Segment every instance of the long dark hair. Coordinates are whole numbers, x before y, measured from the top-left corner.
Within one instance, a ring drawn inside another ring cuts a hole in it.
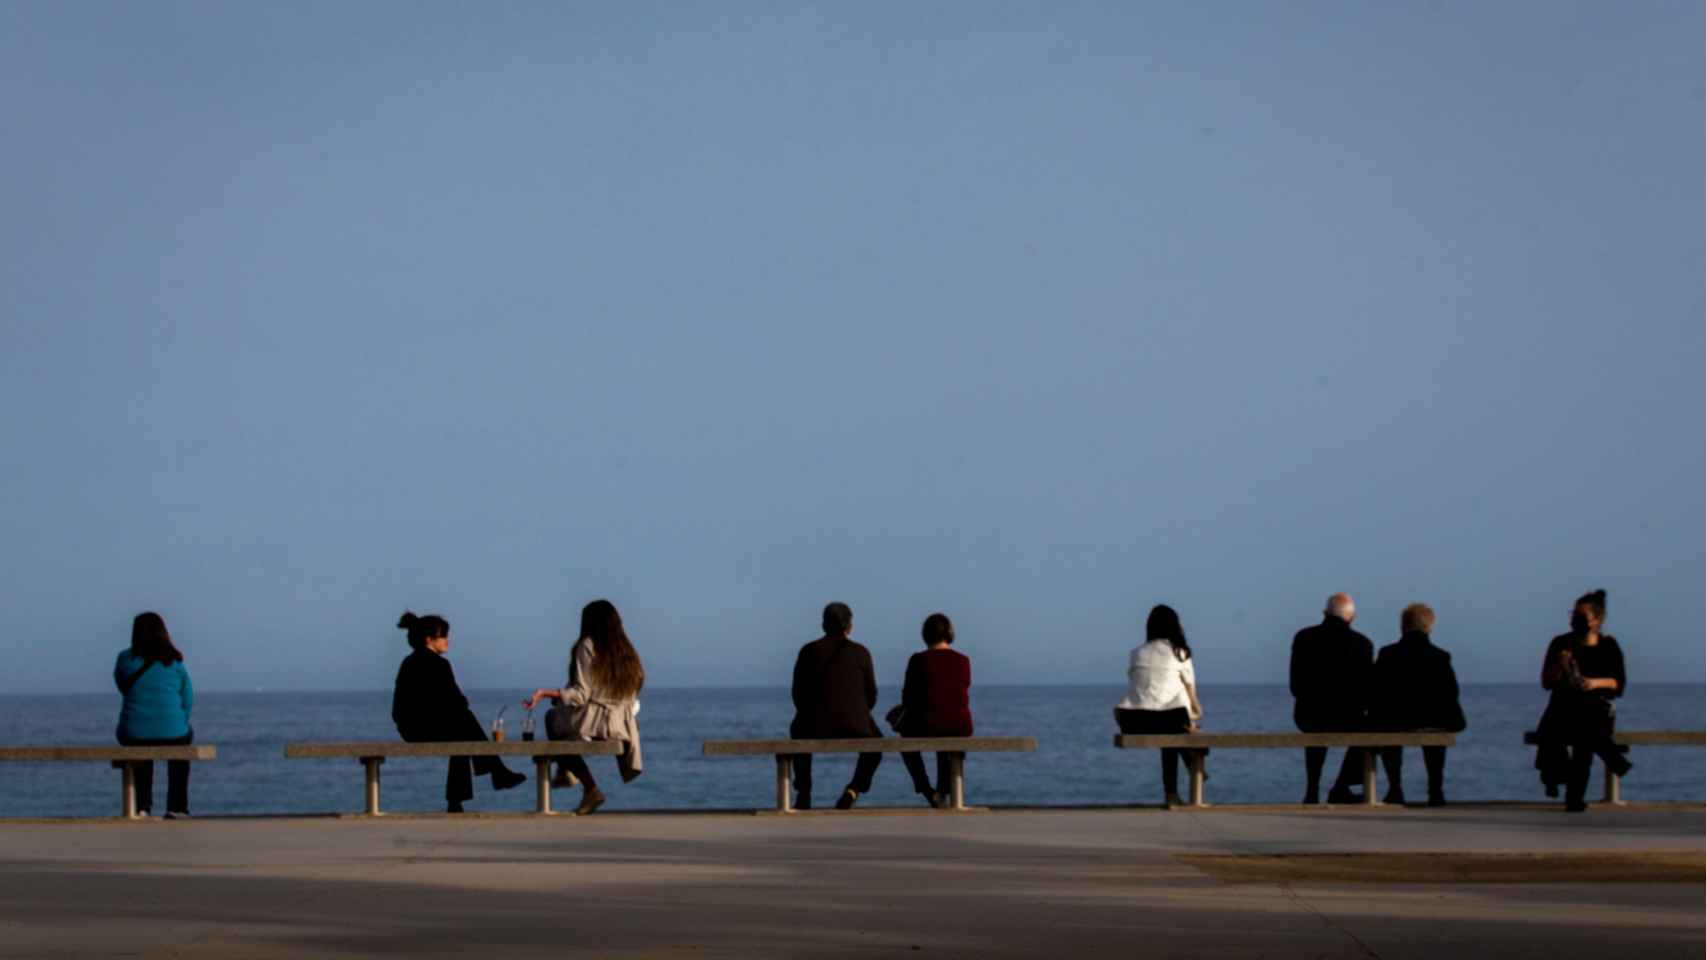
[[[608,600],[600,599],[587,604],[582,611],[580,637],[590,639],[593,647],[592,676],[588,679],[601,695],[612,700],[623,700],[636,697],[643,687],[645,675],[640,657],[627,635],[616,607]]]
[[[1183,661],[1191,659],[1191,651],[1179,617],[1174,609],[1164,604],[1158,604],[1150,612],[1146,625],[1146,639],[1150,641],[1164,639],[1168,641],[1179,660]]]
[[[130,648],[131,653],[147,661],[157,661],[164,667],[184,660],[183,655],[173,643],[163,618],[157,612],[142,612],[134,618]]]
[[[412,649],[419,651],[427,641],[448,635],[450,628],[448,621],[441,616],[432,614],[420,616],[406,610],[398,620],[397,628],[406,630],[407,642]]]

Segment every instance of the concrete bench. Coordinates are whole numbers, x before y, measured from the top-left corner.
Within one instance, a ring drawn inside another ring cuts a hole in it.
[[[776,810],[783,813],[792,812],[792,756],[800,754],[818,754],[888,752],[928,752],[958,754],[981,752],[1035,752],[1036,739],[1029,737],[889,737],[852,739],[793,739],[706,741],[703,745],[703,756],[711,757],[774,756],[776,765]],[[954,756],[949,764],[950,796],[953,810],[965,810],[962,758]]]
[[[588,741],[544,740],[540,741],[405,742],[401,741],[290,743],[284,747],[284,757],[291,759],[358,759],[365,768],[365,815],[380,816],[380,765],[389,757],[419,757],[446,758],[457,756],[530,756],[535,762],[536,813],[551,814],[549,765],[552,759],[565,756],[618,755],[625,749],[622,741]]]
[[[0,746],[0,761],[24,762],[107,762],[122,771],[122,817],[135,820],[137,813],[134,764],[158,761],[210,761],[218,758],[215,745],[184,745],[177,746],[124,747],[120,746]]]
[[[1618,731],[1613,734],[1613,742],[1625,752],[1632,746],[1706,746],[1706,731],[1656,731]],[[1605,772],[1605,781],[1603,802],[1609,804],[1622,804],[1619,777],[1607,768]],[[1537,731],[1524,732],[1523,744],[1535,747],[1539,742]]]
[[[1125,749],[1147,749],[1176,748],[1188,751],[1208,749],[1293,749],[1313,747],[1339,748],[1364,747],[1363,805],[1377,805],[1376,790],[1377,751],[1383,747],[1455,746],[1455,734],[1447,732],[1369,732],[1364,733],[1214,733],[1114,735],[1114,746]],[[1204,772],[1200,754],[1188,752],[1184,756],[1190,773],[1189,806],[1203,807]]]

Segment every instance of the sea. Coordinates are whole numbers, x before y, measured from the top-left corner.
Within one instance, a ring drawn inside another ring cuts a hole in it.
[[[394,740],[389,690],[348,692],[198,692],[193,719],[197,743],[217,744],[219,760],[193,765],[190,810],[200,816],[353,812],[362,809],[362,769],[356,760],[286,760],[282,748],[290,741]],[[1112,709],[1124,689],[1100,686],[985,686],[973,688],[972,704],[977,734],[1035,736],[1036,753],[973,755],[966,760],[966,801],[975,805],[1060,807],[1159,803],[1161,797],[1158,752],[1114,749]],[[792,710],[786,688],[648,688],[638,717],[644,744],[645,775],[622,785],[611,757],[590,757],[613,811],[766,809],[774,804],[774,765],[768,757],[707,758],[700,755],[703,740],[785,737]],[[1542,714],[1546,694],[1533,684],[1465,685],[1461,697],[1470,724],[1448,756],[1445,791],[1457,803],[1545,799],[1522,736]],[[100,763],[0,763],[0,817],[96,817],[119,812],[119,773]],[[0,729],[9,744],[102,745],[113,743],[119,700],[116,694],[0,694]],[[1210,755],[1207,800],[1216,803],[1295,803],[1304,792],[1301,750],[1224,750]],[[1706,749],[1650,747],[1632,751],[1635,768],[1624,782],[1624,798],[1633,801],[1706,801]],[[1291,731],[1291,698],[1283,685],[1204,685],[1205,731]],[[1706,684],[1642,684],[1617,704],[1623,729],[1700,729]],[[445,763],[435,759],[397,758],[383,767],[383,807],[392,812],[443,810]],[[920,806],[897,755],[887,755],[862,806]],[[519,736],[519,690],[470,690],[470,703],[486,725],[504,708],[506,730]],[[499,794],[477,777],[470,811],[524,811],[533,808],[531,783]],[[829,805],[852,770],[852,756],[818,757],[815,775],[818,805]],[[1425,797],[1425,774],[1417,751],[1406,752],[1405,783],[1412,801]],[[164,810],[165,770],[156,769],[154,810]],[[578,801],[578,790],[558,791],[560,807]],[[513,765],[532,777],[532,763],[519,757]],[[1336,749],[1329,759],[1329,778],[1340,760]],[[1600,771],[1590,794],[1598,796]]]

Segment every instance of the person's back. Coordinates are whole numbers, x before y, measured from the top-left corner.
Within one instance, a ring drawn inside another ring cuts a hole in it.
[[[799,651],[793,675],[792,697],[797,712],[790,729],[795,738],[876,737],[881,735],[869,713],[878,700],[872,658],[864,646],[844,636],[827,636],[806,644]]]
[[[1370,723],[1386,730],[1436,729],[1461,730],[1462,716],[1459,702],[1459,689],[1449,653],[1433,644],[1426,632],[1405,633],[1399,641],[1381,648],[1374,667],[1374,695],[1371,701]]]
[[[193,690],[188,673],[182,661],[167,663],[147,660],[127,648],[119,653],[115,663],[115,680],[120,686],[129,685],[124,693],[117,733],[121,740],[163,740],[181,738],[190,733],[189,717],[193,703]]]
[[[1342,618],[1330,615],[1319,624],[1298,631],[1293,640],[1290,674],[1290,688],[1296,702],[1295,715],[1299,727],[1307,730],[1312,728],[1333,729],[1357,722],[1363,715],[1368,699],[1371,667],[1374,653],[1373,643]]]
[[[946,646],[939,646],[915,653],[908,662],[902,701],[905,708],[904,733],[914,736],[972,736],[973,723],[969,702],[969,689],[971,682],[971,664],[967,656]]]

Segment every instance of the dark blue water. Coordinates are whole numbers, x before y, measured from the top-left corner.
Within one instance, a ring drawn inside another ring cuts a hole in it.
[[[191,809],[200,815],[351,811],[361,809],[361,768],[356,761],[284,760],[281,748],[290,741],[393,739],[388,691],[324,693],[209,693],[198,696],[194,724],[200,742],[218,744],[220,760],[194,766]],[[967,761],[967,800],[988,805],[1059,805],[1155,802],[1161,796],[1156,752],[1112,749],[1112,706],[1124,692],[1120,687],[991,687],[973,689],[973,708],[979,734],[1036,736],[1036,754],[971,756]],[[647,773],[633,784],[620,784],[612,758],[591,758],[596,770],[607,771],[608,809],[762,808],[774,804],[773,762],[767,757],[706,759],[699,755],[702,740],[783,737],[792,712],[786,689],[649,689],[640,716]],[[1544,693],[1531,684],[1466,686],[1462,698],[1471,723],[1447,761],[1447,794],[1458,801],[1543,798],[1520,734],[1533,726],[1544,705]],[[119,773],[99,764],[0,764],[0,816],[105,816],[117,813]],[[0,695],[0,728],[10,744],[111,744],[119,701],[117,695]],[[1295,802],[1303,793],[1300,751],[1218,751],[1210,760],[1209,800],[1222,803]],[[1630,800],[1706,800],[1706,749],[1643,748],[1631,755],[1638,766],[1624,784]],[[1205,686],[1206,730],[1290,731],[1291,699],[1283,686]],[[1698,729],[1705,685],[1646,685],[1619,704],[1619,723],[1625,729]],[[389,760],[384,769],[384,807],[393,811],[443,809],[443,761]],[[898,757],[889,755],[864,805],[917,805]],[[502,794],[490,792],[481,778],[470,810],[528,810],[533,803],[531,784]],[[830,801],[851,769],[852,757],[819,758],[816,777],[820,804]],[[484,721],[522,691],[476,691],[470,697]],[[1410,752],[1405,779],[1413,797],[1425,786],[1419,757]],[[164,770],[156,772],[156,811],[164,808]],[[505,717],[514,736],[519,717],[513,706]],[[558,792],[560,806],[576,799],[579,791]],[[525,759],[516,768],[532,773]]]

